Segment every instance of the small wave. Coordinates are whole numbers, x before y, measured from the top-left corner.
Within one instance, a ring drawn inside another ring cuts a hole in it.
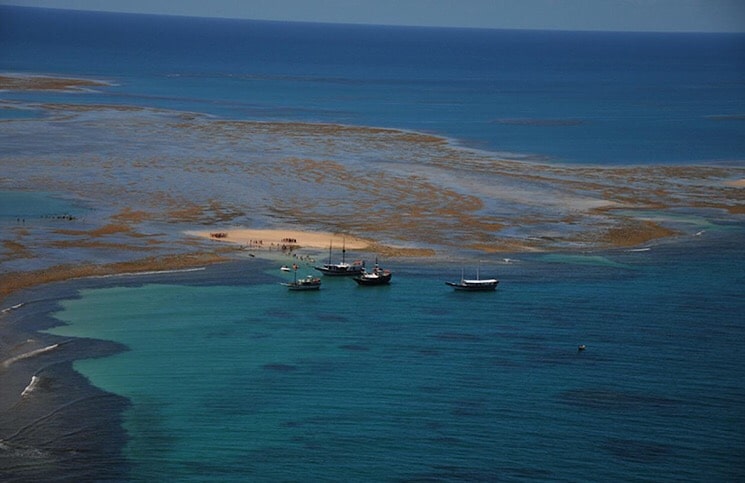
[[[194,272],[206,270],[206,267],[199,267],[195,268],[180,269],[162,270],[146,271],[138,272],[128,272],[111,274],[101,275],[96,275],[84,278],[91,278],[100,279],[120,277],[129,277],[151,275]]]
[[[17,304],[0,310],[0,313],[7,313],[13,310],[16,310],[20,308],[26,304],[24,303],[19,303]]]
[[[630,249],[626,251],[629,252],[644,252],[649,251],[652,249],[647,247],[646,247],[644,248]]]
[[[745,114],[733,114],[731,115],[711,115],[705,116],[706,119],[716,121],[745,121]]]
[[[583,124],[586,122],[580,119],[551,119],[529,118],[505,118],[503,119],[498,119],[492,122],[497,124],[527,126],[549,127],[562,126],[575,126]]]
[[[54,350],[59,347],[59,344],[54,344],[49,346],[38,349],[33,350],[19,355],[9,358],[2,362],[1,367],[6,368],[18,361],[36,356]]]
[[[38,376],[34,375],[31,379],[30,383],[25,387],[21,394],[21,397],[28,397],[37,387],[41,379]]]
[[[550,263],[560,263],[574,265],[584,265],[623,268],[630,269],[630,266],[616,262],[603,256],[597,255],[583,255],[561,254],[550,254],[542,257],[543,260]]]
[[[297,370],[297,367],[293,365],[280,363],[270,363],[263,366],[264,370],[279,372],[292,372]]]
[[[40,459],[48,456],[47,453],[35,448],[19,446],[0,439],[0,455],[7,457],[13,457],[29,459]]]

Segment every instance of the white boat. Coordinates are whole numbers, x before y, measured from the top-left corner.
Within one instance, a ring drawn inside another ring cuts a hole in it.
[[[466,279],[464,276],[464,271],[462,271],[462,275],[460,281],[456,282],[444,282],[449,286],[453,287],[455,290],[466,291],[491,291],[495,290],[499,282],[497,279],[480,279],[479,269],[477,269],[476,279]]]

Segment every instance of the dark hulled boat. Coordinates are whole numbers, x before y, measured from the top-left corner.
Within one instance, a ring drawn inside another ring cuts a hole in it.
[[[313,267],[317,270],[328,276],[353,276],[362,274],[364,271],[364,262],[358,260],[350,264],[345,261],[345,255],[346,251],[344,246],[342,250],[342,259],[341,263],[333,264],[331,260],[332,247],[330,243],[329,254],[329,262],[320,266]]]
[[[390,283],[392,276],[392,271],[385,269],[381,269],[377,263],[371,272],[364,271],[359,275],[355,276],[353,279],[358,285],[365,286],[385,285]]]

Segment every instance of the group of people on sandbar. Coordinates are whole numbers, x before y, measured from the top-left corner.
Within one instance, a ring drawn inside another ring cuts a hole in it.
[[[60,220],[73,221],[77,219],[75,216],[68,214],[64,214],[62,215],[41,215],[41,219],[53,219]],[[24,224],[26,223],[26,218],[18,216],[16,220],[17,223]]]
[[[297,239],[293,238],[282,238],[279,243],[275,244],[274,242],[270,243],[269,250],[277,249],[284,252],[287,251],[291,252],[298,247]],[[264,248],[264,244],[263,240],[249,240],[248,248]]]

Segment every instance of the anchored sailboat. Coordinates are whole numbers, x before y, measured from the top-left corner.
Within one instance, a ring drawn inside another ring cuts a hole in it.
[[[329,254],[329,262],[320,266],[313,267],[317,270],[328,276],[349,276],[358,275],[362,273],[364,269],[364,262],[358,260],[351,264],[347,263],[345,260],[346,249],[343,243],[342,256],[342,262],[335,264],[331,263],[332,255],[332,245],[330,241]]]
[[[359,285],[367,286],[374,285],[382,285],[389,284],[392,277],[392,273],[390,270],[381,268],[378,263],[376,258],[375,266],[371,272],[365,270],[359,275],[354,277],[354,281]]]
[[[304,278],[298,279],[297,274],[298,267],[295,263],[293,266],[294,278],[292,282],[285,282],[281,284],[285,286],[290,290],[295,291],[316,290],[320,289],[321,284],[321,280],[320,278],[309,275]]]
[[[466,279],[464,275],[464,270],[462,270],[461,278],[459,282],[444,282],[448,285],[452,287],[456,290],[467,291],[491,291],[495,290],[499,282],[497,279],[480,279],[480,266],[478,266],[476,274],[476,279]]]

